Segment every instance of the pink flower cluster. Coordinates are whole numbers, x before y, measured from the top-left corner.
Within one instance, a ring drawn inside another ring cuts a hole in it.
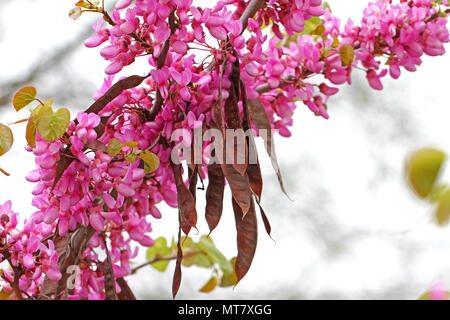
[[[364,17],[359,27],[355,27],[351,21],[345,26],[345,31],[342,35],[343,39],[356,48],[356,57],[367,70],[367,78],[371,87],[377,90],[384,89],[380,79],[389,73],[394,80],[400,76],[402,67],[409,71],[415,71],[422,62],[421,57],[425,54],[432,56],[436,56],[445,54],[444,44],[450,41],[447,25],[447,17],[438,15],[438,8],[432,0],[416,1],[403,1],[399,4],[393,4],[389,1],[378,1],[370,4],[364,11]],[[383,68],[381,57],[385,57],[387,67]],[[443,0],[440,5],[448,7],[448,0]]]
[[[0,262],[7,260],[13,268],[20,270],[18,282],[18,286],[21,291],[31,296],[38,293],[46,276],[51,280],[59,280],[62,276],[58,267],[58,258],[53,241],[47,238],[53,231],[52,225],[36,224],[33,219],[25,220],[23,226],[18,226],[19,220],[17,214],[11,210],[11,201],[7,201],[2,205],[0,205]],[[9,292],[13,291],[12,283],[15,281],[15,269],[4,269],[0,278],[0,284],[4,291]]]

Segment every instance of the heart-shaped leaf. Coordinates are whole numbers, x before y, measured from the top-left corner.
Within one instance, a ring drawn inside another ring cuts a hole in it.
[[[44,106],[40,112],[40,118],[38,122],[37,128],[39,133],[42,138],[48,141],[54,141],[62,137],[66,131],[68,127],[70,120],[70,112],[65,108],[61,108],[54,112],[51,107]]]
[[[31,115],[27,124],[26,131],[26,138],[27,142],[30,147],[35,148],[36,146],[36,132],[37,126],[42,115],[41,111],[42,111],[44,107],[48,107],[51,108],[53,101],[52,99],[47,99],[49,100],[45,101],[43,105],[41,104],[31,111]]]
[[[107,151],[110,156],[115,156],[122,150],[123,146],[120,141],[120,140],[116,138],[112,138],[108,144]]]
[[[1,124],[0,125],[0,156],[8,152],[10,149],[12,145],[14,140],[13,138],[13,134],[11,130],[8,126]]]
[[[37,92],[35,88],[31,86],[27,86],[18,90],[14,95],[12,100],[14,108],[15,108],[17,112],[35,100]]]
[[[152,173],[153,172],[157,170],[160,164],[160,161],[156,154],[152,153],[147,150],[145,152],[140,154],[138,157],[144,161],[144,169],[146,174]]]
[[[153,246],[148,248],[146,254],[147,260],[152,260],[156,258],[157,257],[167,257],[172,255],[172,249],[168,248],[166,239],[162,237],[161,237],[157,239],[156,239],[154,244]],[[160,260],[162,261],[157,261],[151,264],[152,267],[161,272],[165,271],[170,262],[170,260]]]

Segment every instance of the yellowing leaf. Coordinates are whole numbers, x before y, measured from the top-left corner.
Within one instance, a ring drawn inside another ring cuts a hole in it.
[[[135,163],[136,160],[138,156],[135,152],[128,154],[125,158],[126,161],[130,163]]]
[[[313,35],[315,35],[322,36],[323,34],[326,30],[324,25],[322,24],[318,25],[311,33]]]
[[[3,291],[0,291],[0,301],[3,300],[9,300],[10,296],[11,296],[12,292],[9,292],[9,293],[5,291],[1,290]]]
[[[27,86],[20,89],[14,94],[12,102],[15,109],[16,109],[17,112],[35,100],[37,92],[35,88],[31,86]]]
[[[235,271],[236,257],[233,257],[230,261],[231,265],[232,263],[233,269],[234,271],[230,274],[223,275],[220,282],[220,287],[227,287],[236,285],[238,281],[238,279]]]
[[[435,215],[436,220],[439,225],[442,226],[448,223],[450,216],[450,188],[446,187],[448,188],[443,188],[438,191],[433,190],[433,197],[433,201],[438,202],[438,207],[436,208]],[[438,194],[434,194],[435,192]]]
[[[35,148],[36,146],[36,126],[34,122],[30,119],[27,124],[26,131],[26,138],[27,142],[30,147]]]
[[[51,107],[44,106],[40,112],[40,119],[38,120],[37,129],[39,133],[42,138],[48,141],[54,141],[62,137],[66,131],[68,127],[70,120],[70,112],[65,108],[61,108],[54,112]]]
[[[116,138],[112,138],[109,143],[107,149],[108,154],[111,156],[115,156],[122,150],[123,146],[120,142],[120,140]]]
[[[89,6],[89,4],[84,1],[80,0],[82,1],[78,1],[75,5],[79,7],[88,8]]]
[[[13,136],[11,129],[7,126],[0,123],[0,156],[8,152],[10,149],[14,141]]]
[[[411,187],[419,197],[426,198],[432,191],[444,161],[446,158],[446,154],[440,150],[429,148],[424,148],[414,153],[407,161],[406,169],[407,177]]]
[[[132,149],[136,148],[138,146],[138,142],[132,141],[130,142],[125,142],[124,145]]]
[[[145,152],[140,154],[138,157],[144,161],[144,169],[146,174],[152,173],[153,172],[157,170],[160,164],[160,161],[156,154],[152,153],[147,150]]]
[[[336,36],[335,38],[334,36],[333,41],[332,47],[335,48],[337,48],[338,47],[340,43],[338,38]]]
[[[30,147],[35,148],[36,146],[36,131],[38,123],[42,115],[41,111],[45,108],[51,108],[53,101],[52,99],[47,99],[49,100],[45,101],[43,105],[42,104],[38,105],[35,109],[31,111],[31,115],[27,124],[26,131],[26,138],[27,142]]]
[[[352,46],[348,44],[343,44],[340,49],[340,55],[341,61],[343,66],[349,66],[353,63],[354,59],[354,50]]]
[[[218,283],[218,277],[216,276],[209,279],[209,280],[199,291],[204,293],[208,293],[214,290]]]

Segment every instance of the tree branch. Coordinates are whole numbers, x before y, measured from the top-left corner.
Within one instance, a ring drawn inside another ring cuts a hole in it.
[[[262,8],[265,4],[267,0],[251,0],[247,7],[246,8],[240,19],[243,25],[242,34],[248,26],[248,20],[254,16],[258,10]]]
[[[278,88],[281,88],[286,86],[292,84],[292,81],[296,78],[292,75],[290,75],[281,80],[279,85]],[[265,85],[261,85],[256,88],[256,91],[260,94],[266,93],[272,90],[274,90],[277,88],[273,88],[268,85],[269,84],[263,84]]]

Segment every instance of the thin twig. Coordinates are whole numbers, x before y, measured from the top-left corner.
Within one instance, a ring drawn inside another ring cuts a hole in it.
[[[172,255],[174,256],[164,257],[157,257],[142,264],[132,269],[131,274],[135,274],[138,270],[147,266],[153,264],[157,262],[164,261],[169,261],[177,259],[177,255]],[[205,252],[203,251],[194,251],[196,252],[191,252],[186,254],[183,258],[187,258],[195,256],[201,254],[205,254]]]
[[[292,75],[286,77],[282,80],[281,80],[279,85],[278,88],[281,88],[286,86],[292,84],[292,81],[296,78]],[[261,85],[256,88],[257,93],[261,94],[266,93],[270,91],[276,89],[271,87],[267,84],[263,84],[265,85]]]

